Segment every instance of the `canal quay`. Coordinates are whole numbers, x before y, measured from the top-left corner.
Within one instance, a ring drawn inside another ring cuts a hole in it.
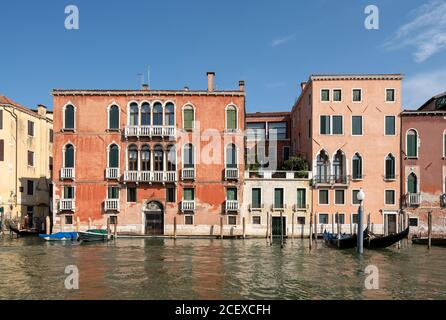
[[[287,239],[282,249],[279,240],[270,245],[263,239],[247,239],[243,240],[146,238],[120,239],[108,242],[83,243],[77,242],[46,242],[37,238],[14,238],[4,237],[0,242],[0,299],[110,299],[114,300],[139,299],[326,299],[446,299],[446,256],[444,248],[413,245],[405,240],[399,245],[380,250],[366,250],[362,256],[357,254],[355,250],[333,250],[319,240],[310,251],[308,239]],[[79,271],[79,290],[69,290],[65,288],[66,266],[76,266]],[[376,266],[379,273],[378,278],[379,289],[366,289],[367,266]]]

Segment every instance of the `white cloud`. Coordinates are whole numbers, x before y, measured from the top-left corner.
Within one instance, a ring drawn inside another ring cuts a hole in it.
[[[403,97],[404,95],[403,108],[406,109],[418,109],[421,105],[432,97],[438,94],[446,91],[446,69],[416,74],[412,76],[408,76],[403,82]]]
[[[383,46],[389,50],[400,49],[406,47],[413,47],[415,50],[413,54],[415,61],[419,63],[428,59],[433,55],[441,51],[446,49],[446,0],[431,0],[430,2],[420,7],[413,11],[413,17],[411,21],[399,27],[392,37]]]
[[[296,34],[292,34],[284,37],[274,39],[271,43],[272,48],[273,47],[284,44],[288,42],[294,38]]]

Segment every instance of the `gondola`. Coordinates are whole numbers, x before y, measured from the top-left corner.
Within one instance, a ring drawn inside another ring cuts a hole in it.
[[[364,247],[368,249],[376,249],[385,248],[390,246],[407,237],[409,233],[409,227],[406,228],[406,229],[401,232],[397,233],[395,233],[385,236],[372,236],[368,235],[364,239]]]
[[[34,229],[24,229],[20,230],[10,225],[9,227],[10,231],[14,232],[16,234],[21,237],[33,236],[37,236],[40,234],[44,233],[44,231],[42,231]]]
[[[113,235],[112,234],[108,235],[107,230],[96,229],[92,229],[84,232],[78,232],[79,238],[80,241],[86,242],[107,241],[113,239]]]
[[[446,238],[432,238],[431,241],[431,245],[434,246],[441,246],[446,247]],[[412,239],[412,242],[413,244],[428,245],[428,238],[426,237],[418,237],[414,236]]]
[[[356,247],[357,243],[357,236],[356,234],[350,235],[352,234],[341,234],[339,240],[337,234],[330,233],[326,231],[324,231],[323,236],[324,239],[326,244],[332,247],[334,247],[340,249],[350,249]],[[368,228],[366,228],[366,229],[363,233],[365,238],[368,233]]]

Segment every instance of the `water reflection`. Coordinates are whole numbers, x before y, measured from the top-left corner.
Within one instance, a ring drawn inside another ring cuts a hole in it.
[[[115,242],[82,245],[76,242],[60,243],[43,242],[39,239],[5,239],[0,241],[0,299],[247,299],[446,299],[446,277],[444,273],[446,262],[445,249],[434,247],[430,252],[423,246],[413,246],[406,244],[401,247],[377,251],[366,251],[363,257],[358,257],[354,250],[338,251],[328,248],[321,242],[312,250],[308,250],[308,240],[288,240],[282,250],[278,242],[270,246],[264,239],[250,240],[180,239],[175,241],[170,239],[121,239]],[[80,272],[80,290],[71,291],[64,288],[64,281],[67,276],[64,272],[66,265],[76,265]],[[364,268],[371,263],[379,268],[379,290],[366,290],[364,284],[366,276]]]

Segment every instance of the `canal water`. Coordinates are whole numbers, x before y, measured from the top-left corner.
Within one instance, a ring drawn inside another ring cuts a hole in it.
[[[49,243],[36,238],[6,239],[0,240],[0,299],[446,299],[446,249],[433,247],[429,252],[425,246],[412,246],[406,242],[400,249],[395,247],[378,251],[366,251],[362,258],[357,257],[354,250],[339,251],[328,248],[321,242],[312,251],[308,250],[308,240],[288,240],[282,250],[279,243],[268,246],[265,239],[230,240],[198,239],[119,239],[115,242],[86,244],[74,243]],[[75,265],[79,271],[79,290],[69,290],[65,289],[65,267]],[[378,267],[379,289],[371,290],[365,288],[366,276],[364,270],[369,264]]]

